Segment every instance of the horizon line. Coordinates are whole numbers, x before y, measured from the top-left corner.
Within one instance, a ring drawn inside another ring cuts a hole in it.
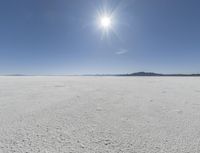
[[[89,74],[91,73],[85,74],[19,74],[21,73],[17,74],[0,74],[0,76],[200,76],[200,73],[161,73],[151,72],[139,71],[141,72],[125,73],[99,73],[91,74],[93,73]]]

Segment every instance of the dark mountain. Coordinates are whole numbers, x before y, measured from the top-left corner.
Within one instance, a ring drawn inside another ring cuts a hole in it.
[[[163,74],[161,74],[150,72],[136,72],[138,73],[133,73],[127,75],[129,76],[163,76]]]
[[[137,73],[123,74],[116,75],[119,76],[200,76],[200,74],[163,74],[151,72],[137,72]]]

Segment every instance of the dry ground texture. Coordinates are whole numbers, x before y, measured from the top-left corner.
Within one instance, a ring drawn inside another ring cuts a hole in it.
[[[41,77],[33,76],[35,77],[0,77],[0,153],[200,153],[200,78],[190,77],[61,77],[57,76]]]

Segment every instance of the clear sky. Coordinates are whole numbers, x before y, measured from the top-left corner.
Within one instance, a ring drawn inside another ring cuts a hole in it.
[[[200,0],[101,0],[4,0],[0,0],[0,74],[63,74],[124,73],[128,73],[140,71],[150,71],[164,73],[200,73]],[[112,14],[112,24],[105,34],[105,30],[99,24],[99,14],[106,11],[109,15]]]

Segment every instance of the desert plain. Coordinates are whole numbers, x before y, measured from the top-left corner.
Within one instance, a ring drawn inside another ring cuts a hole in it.
[[[200,78],[196,77],[112,77],[84,76],[0,76],[0,153],[200,153]]]

